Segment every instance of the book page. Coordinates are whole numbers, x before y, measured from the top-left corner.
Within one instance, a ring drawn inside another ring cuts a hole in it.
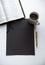
[[[1,0],[5,9],[6,14],[7,18],[8,21],[15,20],[21,18],[25,17],[24,16],[23,14],[19,3],[18,0]]]
[[[1,24],[7,21],[6,18],[2,5],[0,0],[0,24]]]

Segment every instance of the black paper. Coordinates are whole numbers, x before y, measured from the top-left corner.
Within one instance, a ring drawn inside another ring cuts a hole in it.
[[[27,19],[22,19],[24,18],[21,19],[12,21],[7,24],[7,40],[6,51],[6,55],[35,55],[34,41],[34,25],[33,24],[29,24]]]

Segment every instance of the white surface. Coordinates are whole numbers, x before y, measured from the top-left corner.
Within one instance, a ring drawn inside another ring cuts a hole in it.
[[[1,1],[2,8],[4,9],[2,10],[5,15],[5,16],[3,16],[2,20],[6,16],[6,18],[7,20],[6,20],[7,23],[8,21],[15,20],[20,18],[23,18],[24,17],[18,0],[0,0]],[[0,15],[2,16],[1,14]],[[3,22],[4,23],[4,21]],[[2,12],[1,13],[2,13]]]
[[[23,5],[24,10],[27,18],[28,18],[30,12],[31,14],[31,11],[35,11],[34,10],[38,12],[39,14],[39,20],[40,24],[37,28],[38,34],[38,48],[35,47],[35,56],[29,56],[31,55],[27,56],[6,56],[6,29],[7,31],[6,27],[8,27],[6,25],[2,26],[0,26],[0,65],[45,65],[45,0],[21,0]]]
[[[7,21],[6,20],[6,19],[3,9],[1,2],[0,0],[0,24]]]

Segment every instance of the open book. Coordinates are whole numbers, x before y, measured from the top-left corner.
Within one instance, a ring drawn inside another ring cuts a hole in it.
[[[24,16],[21,9],[20,5],[18,0],[0,0],[0,24],[2,24],[8,22],[12,20],[21,19],[19,18],[24,18]]]

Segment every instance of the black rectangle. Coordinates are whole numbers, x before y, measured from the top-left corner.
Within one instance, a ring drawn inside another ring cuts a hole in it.
[[[28,23],[28,20],[24,19],[18,19],[20,20],[16,20],[11,22],[7,24],[7,44],[6,51],[6,55],[35,55],[34,41],[34,25]]]

